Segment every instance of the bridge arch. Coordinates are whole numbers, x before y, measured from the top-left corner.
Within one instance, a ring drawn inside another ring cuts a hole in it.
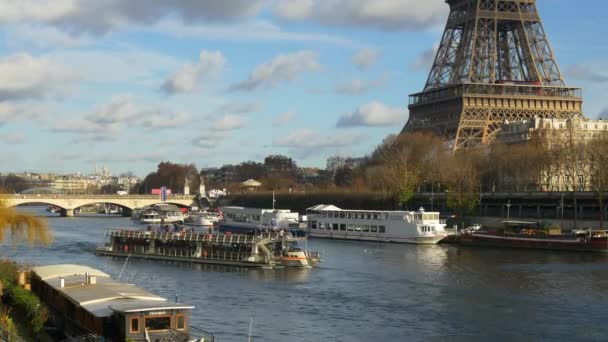
[[[51,202],[53,201],[44,200],[40,200],[38,201],[32,201],[16,203],[11,203],[10,202],[9,207],[18,207],[36,205],[52,206],[57,207],[61,209],[67,209],[66,207],[57,203]]]

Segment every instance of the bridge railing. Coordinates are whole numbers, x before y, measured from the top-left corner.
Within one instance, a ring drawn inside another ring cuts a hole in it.
[[[86,194],[84,195],[68,194],[15,194],[13,195],[8,195],[8,198],[13,199],[26,199],[30,200],[41,199],[65,199],[88,200],[159,200],[160,203],[160,196],[156,195],[98,195]],[[191,200],[195,197],[192,195],[170,195],[166,197],[166,201],[177,200]]]

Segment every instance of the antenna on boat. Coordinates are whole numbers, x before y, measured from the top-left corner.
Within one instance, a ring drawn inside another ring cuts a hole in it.
[[[275,203],[276,201],[275,196],[275,192],[273,189],[272,194],[272,209],[274,212],[275,208]]]
[[[124,263],[122,268],[117,278],[117,281],[119,281],[126,267],[128,262],[131,255],[132,254],[128,254],[127,258]]]
[[[251,342],[251,337],[253,322],[253,317],[250,317],[250,323],[248,337],[248,342]]]

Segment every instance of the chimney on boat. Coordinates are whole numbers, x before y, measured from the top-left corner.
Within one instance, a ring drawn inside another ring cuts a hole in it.
[[[60,288],[64,288],[65,286],[65,279],[62,277],[58,278],[60,279]]]

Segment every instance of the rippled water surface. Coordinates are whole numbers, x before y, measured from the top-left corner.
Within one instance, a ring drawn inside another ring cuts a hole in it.
[[[310,240],[308,247],[322,252],[323,263],[316,269],[251,270],[178,263],[138,260],[129,261],[122,279],[163,296],[197,306],[192,313],[191,324],[215,333],[218,341],[247,341],[250,323],[253,319],[252,341],[457,341],[514,340],[535,341],[608,340],[608,256],[557,252],[482,249],[447,246],[424,246],[317,240]],[[104,243],[104,231],[120,227],[137,227],[129,219],[100,217],[48,218],[56,240],[50,247],[36,247],[3,245],[2,255],[33,264],[76,263],[88,265],[118,276],[125,259],[94,256],[94,247]],[[43,216],[45,210],[28,208]]]

